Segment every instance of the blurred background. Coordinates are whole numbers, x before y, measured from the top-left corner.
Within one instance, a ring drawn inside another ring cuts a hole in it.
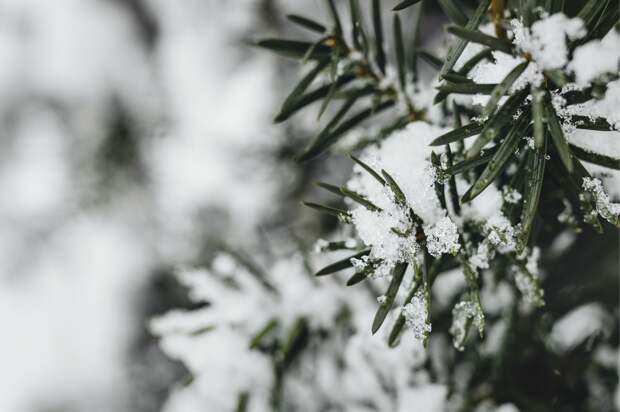
[[[306,240],[329,229],[326,222],[299,208],[299,199],[318,174],[349,176],[339,159],[298,167],[292,156],[317,129],[311,114],[284,126],[272,125],[273,116],[299,72],[299,66],[248,46],[256,36],[298,30],[282,23],[286,11],[324,18],[322,1],[266,0],[0,0],[0,130],[3,142],[0,161],[0,321],[3,326],[0,356],[0,412],[155,411],[161,408],[175,382],[185,375],[184,367],[163,355],[147,327],[149,319],[173,308],[193,306],[171,275],[174,267],[200,265],[212,258],[214,248],[225,242],[269,254],[269,242],[303,232]],[[614,277],[618,246],[617,237],[612,232],[608,249],[582,253],[599,253],[609,283],[597,283],[617,306],[617,282]],[[575,262],[556,267],[562,273]]]
[[[172,382],[179,378],[179,366],[161,355],[146,327],[149,317],[186,304],[185,294],[169,277],[172,265],[197,264],[207,258],[212,240],[225,236],[230,243],[251,243],[260,226],[276,218],[282,206],[277,199],[297,177],[286,162],[275,162],[286,150],[284,131],[270,124],[291,68],[277,66],[277,60],[246,45],[257,32],[276,31],[283,1],[155,0],[1,0],[0,9],[0,128],[4,141],[0,164],[0,321],[3,326],[0,355],[0,410],[5,412],[48,411],[158,411]]]

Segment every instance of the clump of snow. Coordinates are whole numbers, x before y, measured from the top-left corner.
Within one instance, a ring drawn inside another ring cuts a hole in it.
[[[568,65],[568,69],[575,73],[576,82],[584,86],[602,75],[608,73],[617,73],[620,62],[620,34],[616,30],[612,30],[601,40],[595,39],[576,48],[573,54],[572,60]]]
[[[598,332],[604,331],[607,315],[603,308],[597,303],[590,304],[581,306],[571,311],[558,320],[553,326],[550,336],[551,341],[555,349],[561,353],[566,352],[580,343],[590,336]]]
[[[446,216],[433,225],[424,230],[427,237],[427,251],[434,257],[439,257],[443,254],[456,254],[460,249],[458,229],[452,220]]]
[[[429,146],[430,142],[435,138],[450,130],[437,127],[421,121],[417,121],[409,124],[406,128],[394,132],[378,147],[369,148],[364,152],[362,159],[377,171],[384,169],[396,180],[405,195],[410,206],[419,217],[427,224],[433,224],[444,215],[440,210],[440,205],[433,188],[430,184],[433,180],[427,167],[433,147]],[[355,175],[347,184],[350,188],[366,195],[373,203],[382,208],[391,202],[382,186],[371,176],[360,167],[356,165],[354,169]]]
[[[584,108],[586,111],[585,115],[592,117],[604,117],[616,130],[620,130],[620,112],[617,107],[620,107],[620,80],[616,80],[607,84],[607,88],[605,94],[602,99],[590,101]]]
[[[273,380],[272,363],[267,356],[259,352],[249,350],[247,340],[237,332],[229,329],[225,329],[214,333],[205,333],[197,336],[187,335],[170,335],[163,338],[160,344],[164,352],[172,358],[182,361],[192,374],[194,378],[192,385],[178,390],[168,401],[168,410],[175,410],[173,406],[183,402],[191,402],[197,399],[190,393],[198,390],[201,394],[198,400],[205,404],[213,406],[217,405],[217,409],[226,410],[234,410],[240,393],[251,391],[254,403],[260,399],[267,405]],[[221,377],[234,377],[234,379],[221,379]]]
[[[596,210],[600,216],[612,223],[618,225],[620,222],[620,203],[613,203],[603,188],[602,183],[598,178],[586,178],[583,179],[582,185],[583,189],[593,197],[596,205]]]
[[[492,216],[483,224],[482,233],[486,236],[478,245],[474,254],[469,257],[469,263],[474,268],[485,269],[489,268],[489,262],[494,258],[496,251],[503,254],[511,252],[515,250],[517,233],[516,229],[511,225],[509,220],[499,211]]]
[[[530,28],[525,27],[521,21],[513,19],[511,24],[514,35],[513,43],[523,52],[529,54],[541,69],[546,70],[562,68],[568,63],[568,53],[567,40],[575,40],[583,37],[587,34],[582,20],[578,18],[569,18],[562,13],[556,13],[533,23]]]
[[[358,236],[367,246],[371,246],[371,257],[374,259],[382,259],[386,264],[386,272],[389,272],[394,265],[399,262],[403,262],[412,260],[420,248],[413,235],[404,236],[397,233],[392,229],[396,229],[402,233],[408,232],[412,224],[405,210],[394,203],[390,209],[384,209],[379,212],[371,211],[363,207],[359,207],[352,212],[353,222],[357,230]]]
[[[402,308],[402,312],[405,318],[407,324],[413,332],[415,340],[424,340],[432,330],[432,326],[428,321],[427,298],[425,292],[420,288],[413,297],[411,301]]]
[[[395,132],[378,147],[368,148],[363,154],[362,159],[379,173],[384,170],[392,176],[406,197],[406,205],[396,199],[392,189],[387,185],[383,185],[367,172],[357,165],[354,169],[354,175],[347,184],[349,188],[363,195],[382,210],[378,211],[370,210],[360,205],[351,212],[353,223],[361,240],[371,248],[370,259],[383,261],[382,272],[388,273],[397,262],[409,262],[414,260],[420,247],[415,238],[417,227],[411,212],[420,218],[427,227],[436,229],[433,233],[433,253],[439,253],[446,248],[449,252],[455,249],[451,238],[439,240],[440,231],[446,231],[452,238],[455,228],[451,228],[445,220],[438,227],[433,226],[444,218],[446,212],[442,209],[434,189],[435,177],[429,160],[431,153],[430,142],[446,130],[421,122],[413,122],[404,129]]]

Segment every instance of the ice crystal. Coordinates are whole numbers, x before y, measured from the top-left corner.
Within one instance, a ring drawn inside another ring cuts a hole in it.
[[[402,312],[405,318],[407,325],[412,329],[415,339],[419,340],[423,340],[430,334],[432,327],[428,320],[427,299],[424,292],[421,288],[415,294],[410,303],[406,304],[402,309]]]
[[[466,300],[460,302],[455,305],[452,311],[452,323],[450,328],[450,332],[453,337],[453,344],[456,349],[460,351],[464,351],[464,346],[463,346],[469,326],[471,322],[480,329],[481,326],[484,320],[484,316],[477,305],[471,301]]]
[[[503,253],[513,250],[516,246],[516,233],[515,228],[511,225],[509,220],[500,212],[489,219],[485,226],[484,230],[486,234],[486,238],[490,243],[494,247]]]
[[[435,224],[429,227],[425,231],[427,238],[427,251],[434,257],[439,257],[443,254],[456,254],[460,249],[458,229],[449,217],[444,217]]]

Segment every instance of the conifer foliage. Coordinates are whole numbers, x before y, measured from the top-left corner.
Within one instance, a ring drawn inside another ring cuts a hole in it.
[[[331,20],[326,26],[300,16],[289,16],[291,22],[317,32],[317,40],[310,42],[276,39],[258,41],[259,46],[298,58],[312,67],[286,99],[275,121],[281,121],[315,101],[321,101],[320,117],[329,105],[342,101],[334,115],[298,157],[301,162],[319,156],[344,137],[347,131],[389,109],[398,113],[373,140],[364,143],[363,159],[351,156],[356,165],[354,177],[342,188],[322,182],[319,186],[349,200],[350,211],[307,202],[307,206],[334,215],[345,224],[352,224],[368,252],[361,257],[348,260],[358,278],[391,278],[384,302],[379,307],[371,330],[376,333],[393,303],[407,267],[415,280],[408,301],[416,296],[413,290],[424,289],[423,299],[430,299],[430,287],[441,266],[462,266],[468,286],[465,304],[473,305],[468,316],[483,335],[484,315],[479,296],[479,269],[486,269],[495,257],[516,268],[515,284],[530,303],[544,305],[537,274],[527,268],[537,244],[531,235],[550,184],[555,184],[556,193],[576,215],[570,222],[589,224],[602,231],[601,218],[620,228],[620,204],[612,203],[599,180],[592,176],[583,162],[619,171],[620,159],[608,155],[604,142],[592,150],[578,144],[579,136],[602,140],[606,137],[582,132],[620,130],[617,96],[619,92],[618,51],[609,53],[602,44],[619,45],[617,1],[587,1],[572,19],[566,16],[564,1],[532,1],[512,2],[481,0],[469,17],[457,0],[438,1],[452,22],[445,30],[456,36],[443,59],[419,48],[419,32],[424,29],[423,8],[418,9],[414,38],[405,40],[399,12],[421,2],[408,0],[393,6],[393,66],[387,63],[381,1],[371,1],[372,31],[365,27],[357,0],[349,1],[350,32],[345,32],[339,11],[333,0],[326,1]],[[432,105],[440,105],[444,118],[429,114],[434,108],[425,105],[420,95],[426,92],[417,75],[418,58],[426,60],[438,68],[438,82]],[[491,213],[476,216],[477,201],[486,191],[504,195]],[[327,83],[308,92],[309,87],[323,72]],[[318,276],[342,270],[343,264],[318,271]],[[473,105],[461,102],[459,95],[473,95]],[[396,337],[403,322],[396,324],[391,336]],[[454,339],[458,349],[466,332]],[[440,128],[453,116],[453,127]],[[582,53],[596,60],[581,60]],[[371,97],[367,104],[361,103],[362,97]],[[592,64],[606,62],[593,69]]]
[[[617,369],[600,359],[617,341],[617,296],[604,309],[557,303],[546,307],[545,275],[539,263],[571,249],[561,239],[614,239],[620,226],[620,173],[620,47],[619,4],[616,0],[565,1],[561,0],[405,0],[394,4],[384,0],[324,1],[329,21],[318,21],[294,13],[287,20],[309,33],[305,39],[267,38],[255,45],[301,62],[303,74],[286,97],[274,120],[280,123],[307,111],[318,117],[321,128],[298,154],[297,161],[323,163],[330,154],[348,152],[353,171],[344,185],[317,182],[335,201],[326,205],[309,199],[304,205],[338,219],[340,227],[315,243],[323,268],[304,278],[304,292],[286,286],[286,277],[266,273],[236,259],[247,279],[232,289],[256,288],[269,305],[255,304],[269,312],[258,327],[250,326],[245,315],[227,323],[246,326],[231,329],[247,338],[252,355],[239,346],[253,372],[272,364],[269,381],[259,373],[234,391],[237,410],[261,410],[256,404],[280,410],[438,410],[423,402],[436,398],[446,411],[614,410],[611,397],[617,383]],[[562,338],[562,326],[549,320],[593,309],[606,332],[570,343]],[[289,386],[312,385],[313,407],[302,406],[286,395],[286,379],[301,381]],[[428,26],[428,11],[438,5],[449,21],[442,33]],[[553,370],[569,359],[588,376],[555,376]],[[309,363],[315,366],[315,380],[290,372]],[[276,273],[308,272],[310,266],[301,264],[299,260]],[[539,376],[523,376],[528,364],[541,367]],[[570,278],[563,287],[580,288],[584,279]],[[374,348],[373,333],[391,349]],[[337,382],[343,389],[339,394],[327,387]],[[225,291],[226,275],[216,274]],[[595,345],[600,361],[592,361]],[[366,300],[370,290],[377,300]],[[410,360],[412,350],[421,358]],[[158,333],[166,335],[163,322]],[[316,363],[321,355],[330,360]]]

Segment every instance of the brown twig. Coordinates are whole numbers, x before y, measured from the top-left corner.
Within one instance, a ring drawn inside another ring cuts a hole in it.
[[[497,37],[505,40],[507,37],[505,29],[503,26],[504,10],[504,0],[492,0],[491,5],[491,11],[493,19],[495,30]]]

